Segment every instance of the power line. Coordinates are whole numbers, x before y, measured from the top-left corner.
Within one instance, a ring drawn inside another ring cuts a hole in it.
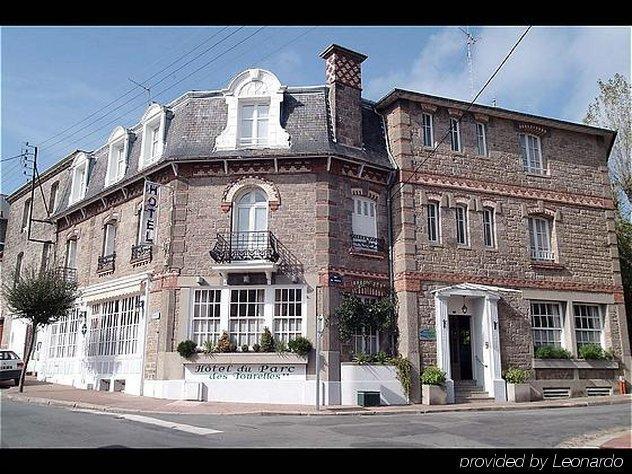
[[[21,153],[21,154],[13,156],[8,158],[4,158],[0,159],[0,162],[5,162],[19,158],[25,156],[25,153]]]
[[[229,48],[215,56],[212,60],[206,63],[169,86],[156,93],[154,97],[157,97],[180,83],[192,75],[207,67],[213,62],[245,42],[265,28],[266,27],[261,27],[253,33],[234,44]],[[90,132],[68,143],[75,143],[84,139],[98,132],[108,126],[116,123],[133,111],[134,111],[146,105],[143,104],[137,105],[127,111],[121,115]],[[51,150],[55,144],[44,148]],[[144,94],[140,94],[134,98],[138,98]],[[121,105],[126,105],[130,101]]]
[[[102,107],[100,107],[94,112],[63,130],[40,142],[39,147],[59,136],[64,134],[92,117],[101,111],[114,104],[136,90],[136,88],[132,88],[123,94]],[[141,82],[145,83],[152,79],[162,72],[168,69],[173,65],[197,49],[202,45],[228,28],[226,26],[219,31],[210,36],[190,50],[185,53],[172,62]]]
[[[532,27],[533,26],[528,26],[510,50],[496,69],[470,103],[461,116],[457,121],[459,125],[464,116],[474,104],[478,98],[499,72]],[[408,178],[399,183],[399,187],[391,193],[391,197],[397,192],[399,192],[404,185],[408,183],[428,159],[430,159],[437,150],[439,146],[447,137],[451,131],[451,127],[448,127],[448,129],[441,139],[421,162],[413,169]]]

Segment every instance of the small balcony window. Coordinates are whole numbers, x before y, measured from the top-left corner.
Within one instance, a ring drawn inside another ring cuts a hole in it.
[[[552,248],[551,231],[552,223],[550,219],[539,217],[531,217],[529,220],[530,244],[531,256],[532,260],[539,261],[554,261],[555,259],[554,253]]]
[[[373,200],[356,196],[353,200],[352,225],[352,243],[354,249],[378,252],[380,245],[377,236],[377,215],[376,202]]]
[[[529,134],[520,134],[519,137],[520,140],[521,154],[525,171],[529,173],[540,174],[547,174],[542,157],[540,138],[537,136]]]
[[[450,118],[450,133],[451,147],[452,151],[459,152],[461,151],[461,146],[460,125],[459,120],[455,118]]]

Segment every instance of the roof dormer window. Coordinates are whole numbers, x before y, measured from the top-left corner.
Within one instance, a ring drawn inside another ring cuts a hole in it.
[[[109,145],[108,150],[108,163],[105,181],[106,186],[113,184],[121,180],[126,172],[129,152],[130,135],[129,131],[119,126],[112,133],[108,141]]]
[[[227,150],[261,148],[289,148],[289,134],[281,125],[281,106],[283,101],[285,88],[273,74],[267,71],[259,69],[249,69],[237,75],[223,92],[228,109],[226,126],[223,132],[216,139],[215,150]]]
[[[86,193],[89,177],[89,170],[90,160],[87,154],[81,151],[76,157],[71,168],[71,190],[69,200],[69,204],[73,204],[84,198]]]
[[[139,163],[139,170],[158,161],[162,156],[164,150],[167,113],[167,109],[159,104],[153,104],[147,110],[143,116],[142,121],[142,134],[141,155]]]

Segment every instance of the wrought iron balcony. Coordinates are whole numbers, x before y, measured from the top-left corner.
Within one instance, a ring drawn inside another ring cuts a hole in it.
[[[380,253],[385,251],[385,243],[384,239],[366,236],[355,234],[351,234],[352,242],[352,246],[354,250],[365,252],[373,252]]]
[[[539,250],[537,249],[532,248],[531,251],[531,256],[532,260],[538,261],[553,262],[554,260],[554,253],[550,251]]]
[[[59,266],[57,269],[58,272],[65,281],[71,283],[76,283],[77,281],[77,268],[63,267]]]
[[[274,235],[269,231],[253,231],[249,232],[234,232],[223,235],[218,233],[215,244],[209,252],[214,261],[218,263],[226,263],[256,261],[266,261],[275,263],[280,259],[279,248],[280,244]]]
[[[101,256],[98,258],[97,273],[102,273],[113,272],[115,268],[115,262],[116,254],[114,253],[106,256]]]
[[[147,244],[140,244],[138,245],[132,246],[131,251],[131,256],[130,263],[134,264],[139,263],[148,262],[152,260],[152,246]]]

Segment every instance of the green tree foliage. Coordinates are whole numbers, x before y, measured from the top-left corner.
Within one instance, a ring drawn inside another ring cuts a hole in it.
[[[2,285],[2,295],[13,318],[24,319],[30,324],[32,337],[27,338],[27,345],[24,358],[24,367],[20,378],[19,391],[23,392],[24,379],[33,349],[34,336],[40,328],[45,327],[68,315],[75,305],[76,300],[79,296],[79,292],[75,283],[67,281],[55,268],[44,270],[26,269],[19,275],[13,274],[11,278]]]

